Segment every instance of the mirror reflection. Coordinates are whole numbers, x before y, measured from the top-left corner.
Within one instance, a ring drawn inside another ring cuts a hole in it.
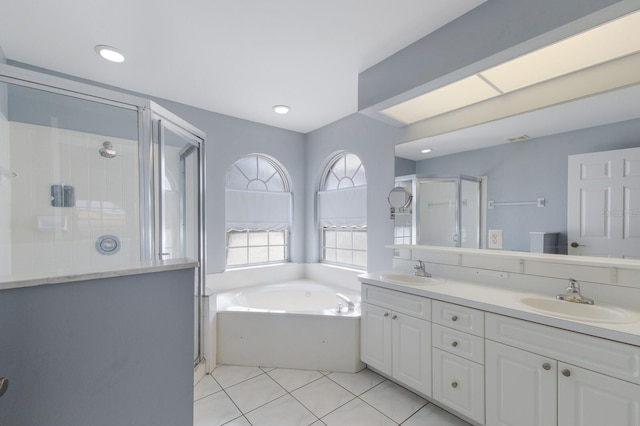
[[[625,53],[611,60],[602,60],[597,67],[599,81],[611,81],[611,85],[598,89],[594,79],[586,79],[585,73],[595,73],[595,67],[582,69],[510,92],[495,99],[481,102],[410,124],[403,129],[404,142],[396,145],[396,180],[421,182],[439,176],[482,176],[479,207],[478,248],[633,259],[640,259],[640,168],[640,86],[637,72],[640,54],[636,46]],[[433,196],[417,189],[412,244],[467,247],[476,231],[459,219],[464,200],[452,193],[445,214],[444,203],[439,206],[444,213],[434,216],[435,201],[424,201]],[[560,90],[568,90],[574,85],[582,87],[582,95],[548,105],[536,104],[540,99]],[[481,121],[498,108],[505,108],[512,99],[518,98],[518,108],[507,108],[504,114]],[[619,40],[608,40],[608,48],[627,43],[618,36]],[[446,230],[447,235],[432,237],[430,229]]]

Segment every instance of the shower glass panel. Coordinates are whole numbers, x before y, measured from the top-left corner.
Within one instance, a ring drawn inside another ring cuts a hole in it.
[[[158,226],[158,260],[166,260],[187,258],[200,259],[200,231],[200,148],[202,140],[165,119],[156,116],[153,121],[155,151],[159,159],[158,166]],[[203,329],[202,324],[202,288],[198,269],[194,283],[194,363],[199,363],[202,350],[201,346]]]
[[[462,176],[453,178],[431,178],[418,180],[417,199],[417,224],[418,230],[417,243],[423,245],[431,245],[449,247],[480,248],[480,180],[472,177]]]
[[[10,83],[0,83],[0,279],[35,278],[116,268],[140,262],[138,123],[138,113],[135,107],[127,108]]]

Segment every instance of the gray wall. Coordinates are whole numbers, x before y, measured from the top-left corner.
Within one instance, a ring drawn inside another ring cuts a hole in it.
[[[399,157],[395,157],[394,167],[395,169],[395,175],[396,177],[400,176],[404,176],[411,175],[416,173],[416,163],[415,161]]]
[[[619,2],[619,0],[489,0],[470,12],[359,74],[358,106],[361,110],[417,87],[540,35],[608,6]]]
[[[10,426],[91,426],[192,425],[193,418],[193,269],[0,291],[0,375],[10,379],[8,391],[0,400],[0,424]]]
[[[304,241],[305,227],[305,173],[304,166],[305,150],[304,135],[298,133],[215,113],[166,100],[157,100],[161,105],[207,133],[206,152],[206,186],[206,195],[207,199],[206,214],[208,262],[207,269],[209,273],[224,271],[225,265],[225,201],[224,190],[227,169],[236,161],[247,154],[260,153],[274,157],[285,167],[291,179],[291,187],[293,195],[293,222],[290,253],[292,262],[305,262],[305,245]]]
[[[306,234],[307,262],[317,262],[319,258],[319,232],[315,215],[315,195],[319,188],[321,175],[328,162],[337,152],[345,150],[356,154],[361,160],[365,168],[367,183],[368,270],[390,269],[392,265],[392,251],[383,247],[393,243],[393,223],[389,218],[389,210],[386,199],[389,191],[394,185],[394,146],[393,142],[396,129],[359,114],[354,114],[307,134],[307,150],[305,167],[307,172],[306,205],[306,218],[307,223]]]
[[[567,193],[568,155],[634,147],[640,146],[640,119],[628,121],[519,142],[420,161],[416,162],[416,174],[421,177],[440,175],[457,175],[488,176],[488,199],[496,201],[530,201],[544,196],[547,205],[543,208],[532,206],[506,206],[487,210],[487,229],[504,229],[504,248],[510,250],[529,251],[529,231],[560,232],[559,246],[566,254],[567,232]]]

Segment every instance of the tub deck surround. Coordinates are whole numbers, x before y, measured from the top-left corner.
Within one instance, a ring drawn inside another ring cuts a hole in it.
[[[127,276],[158,272],[162,272],[195,268],[199,266],[199,262],[192,259],[173,259],[163,261],[143,262],[113,269],[100,271],[92,270],[87,270],[87,272],[78,271],[71,275],[62,275],[48,274],[54,276],[32,277],[8,276],[0,276],[0,290],[4,290],[66,283]]]
[[[302,369],[355,373],[364,367],[360,360],[359,340],[360,322],[360,294],[348,288],[322,283],[307,279],[300,279],[279,283],[265,284],[237,289],[217,295],[218,310],[217,315],[217,362],[221,364]],[[355,309],[350,311],[343,300],[337,297],[337,293],[343,294],[355,303]],[[339,302],[343,308],[337,312]]]
[[[503,315],[530,321],[554,327],[629,344],[640,346],[640,321],[627,324],[621,324],[580,321],[567,319],[541,313],[519,302],[522,297],[530,296],[534,293],[507,289],[502,287],[479,284],[446,278],[444,283],[433,285],[422,286],[408,285],[383,281],[380,277],[385,272],[377,273],[373,272],[360,275],[359,279],[363,283],[425,297]],[[536,293],[535,296],[554,298],[556,294],[544,294]],[[624,309],[628,311],[640,318],[640,310]]]

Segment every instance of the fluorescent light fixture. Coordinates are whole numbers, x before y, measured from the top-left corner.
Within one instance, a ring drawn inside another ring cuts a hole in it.
[[[410,124],[473,105],[486,100],[545,82],[552,84],[551,80],[581,71],[594,70],[599,66],[604,67],[616,61],[625,60],[640,51],[640,10],[632,13],[493,67],[424,94],[378,111],[380,113],[405,124]],[[560,102],[555,96],[548,104]]]
[[[640,12],[635,12],[573,36],[494,67],[482,72],[480,74],[502,91],[509,92],[616,59],[640,51]]]
[[[97,53],[103,58],[109,61],[119,63],[124,62],[125,58],[116,48],[104,45],[97,45],[94,49],[96,53]]]
[[[423,149],[422,148],[421,153],[426,154],[432,152],[432,149],[426,148],[428,149]]]
[[[286,114],[290,111],[290,107],[286,105],[276,105],[273,107],[273,111],[278,114]]]
[[[473,75],[396,105],[380,111],[383,114],[406,124],[429,118],[460,108],[497,96],[502,93],[484,82],[480,77]]]

